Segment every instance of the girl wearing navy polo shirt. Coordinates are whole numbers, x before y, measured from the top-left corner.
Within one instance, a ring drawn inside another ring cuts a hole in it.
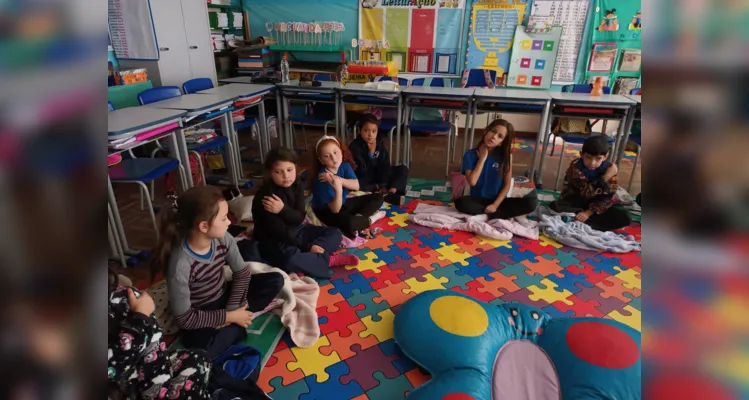
[[[353,238],[361,231],[367,228],[376,221],[385,216],[384,211],[378,211],[382,205],[384,200],[382,194],[377,193],[346,199],[350,190],[359,190],[360,186],[351,164],[355,162],[348,149],[343,148],[336,138],[331,136],[324,136],[316,143],[316,153],[318,161],[315,165],[315,173],[311,175],[313,196],[312,201],[312,208],[321,222],[328,226],[339,228],[346,237]]]
[[[489,219],[507,219],[533,212],[537,205],[537,198],[535,190],[522,198],[506,198],[512,184],[512,164],[511,151],[514,134],[514,128],[509,122],[503,119],[497,119],[488,125],[480,143],[476,148],[469,150],[464,154],[462,164],[462,171],[465,175],[471,188],[470,195],[461,197],[455,200],[455,206],[460,212],[471,215],[486,214]]]

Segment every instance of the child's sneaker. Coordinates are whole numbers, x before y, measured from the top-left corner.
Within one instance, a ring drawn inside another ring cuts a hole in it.
[[[352,254],[344,255],[334,254],[330,256],[329,267],[338,267],[350,265],[351,266],[355,266],[359,264],[359,258]]]
[[[383,218],[387,215],[386,214],[384,211],[380,210],[381,211],[378,211],[370,217],[369,216],[370,225]]]

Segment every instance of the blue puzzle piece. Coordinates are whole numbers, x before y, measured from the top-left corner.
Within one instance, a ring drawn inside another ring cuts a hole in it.
[[[432,229],[431,235],[419,236],[418,239],[428,247],[432,249],[437,249],[452,244],[450,241],[451,236],[447,235],[442,235],[438,233]]]
[[[372,316],[375,322],[379,321],[381,318],[378,313],[391,307],[384,298],[383,300],[378,292],[374,291],[362,294],[359,289],[352,289],[352,297],[347,297],[346,299],[352,308],[356,308],[359,304],[365,304],[365,310],[356,310],[356,313],[359,318],[363,318],[367,316]],[[376,298],[381,298],[381,301],[377,303],[373,300]]]
[[[278,376],[271,379],[269,384],[275,388],[275,390],[269,394],[275,399],[298,399],[302,395],[309,393],[310,390],[305,380],[299,380],[287,386],[282,386],[282,377]]]
[[[570,248],[566,247],[556,249],[555,254],[552,255],[548,254],[543,254],[542,257],[551,260],[559,260],[559,266],[563,268],[573,265],[580,265],[580,261],[575,257],[576,253],[571,253],[563,250]]]
[[[387,379],[382,372],[377,371],[372,375],[380,384],[366,392],[367,396],[369,400],[386,400],[401,399],[406,397],[406,392],[412,390],[413,386],[404,374],[392,379]]]
[[[489,266],[479,266],[483,262],[479,257],[473,256],[464,260],[470,264],[467,266],[459,266],[460,271],[461,271],[475,279],[480,277],[484,277],[488,280],[493,280],[489,275],[489,274],[498,270]]]
[[[330,289],[329,293],[332,294],[340,293],[346,299],[353,295],[352,291],[355,289],[359,289],[360,293],[368,293],[374,291],[369,282],[375,281],[376,277],[366,278],[360,273],[356,273],[348,277],[351,281],[347,283],[342,279],[336,279],[331,282],[335,288]]]
[[[384,262],[387,264],[395,263],[396,259],[396,255],[403,259],[409,258],[408,249],[405,249],[398,247],[394,244],[390,246],[389,250],[381,249],[377,249],[371,250],[379,257],[372,261],[379,262]]]
[[[351,381],[344,385],[340,381],[341,376],[349,374],[349,369],[347,365],[343,360],[326,368],[325,371],[330,375],[329,379],[321,383],[317,383],[317,374],[306,376],[304,380],[310,390],[308,394],[304,394],[298,398],[301,400],[338,399],[349,399],[365,393],[362,387],[355,381]],[[280,399],[283,397],[275,397]]]
[[[525,272],[529,269],[525,265],[519,263],[515,264],[509,265],[502,269],[501,273],[506,276],[518,276],[514,283],[521,288],[525,288],[531,285],[539,285],[541,281],[544,277],[537,274],[533,275],[529,275]]]
[[[387,237],[391,237],[394,244],[400,242],[405,242],[411,244],[413,243],[416,231],[404,228],[400,228],[393,232],[385,231],[382,234]]]
[[[535,262],[537,255],[531,252],[520,248],[518,244],[514,242],[510,242],[512,246],[509,248],[505,247],[501,247],[497,249],[500,253],[507,254],[514,262],[519,263],[525,260]]]
[[[596,272],[604,271],[610,275],[615,275],[620,272],[613,267],[618,266],[621,268],[620,260],[617,258],[610,258],[599,254],[594,257],[589,258],[585,261],[589,264],[594,267]]]
[[[563,312],[558,309],[552,305],[551,305],[541,308],[541,310],[544,311],[549,314],[552,318],[556,318],[575,317],[575,315],[573,311],[569,309],[565,312]]]
[[[318,319],[318,324],[321,325],[322,325],[328,322],[328,317],[326,316],[319,316]]]
[[[450,289],[455,287],[459,287],[465,290],[471,289],[466,284],[474,279],[474,278],[466,273],[466,271],[462,270],[460,266],[456,264],[451,264],[446,266],[438,268],[431,272],[431,275],[438,279],[444,277],[448,278],[448,282],[444,284],[446,289]]]
[[[506,303],[506,301],[501,298],[496,298],[489,302],[489,304],[496,305],[501,305]]]
[[[588,281],[586,277],[581,274],[576,275],[566,270],[562,270],[561,272],[565,277],[559,277],[553,274],[546,277],[558,285],[558,289],[561,290],[566,289],[573,293],[579,292],[582,288],[575,285],[576,282],[580,282],[584,287],[593,287],[593,284]]]
[[[626,304],[629,305],[638,310],[641,310],[641,296],[637,297],[633,297],[631,293],[627,292],[623,293],[623,296],[633,299],[631,301]]]
[[[390,339],[379,344],[379,346],[385,356],[395,355],[400,358],[392,362],[393,366],[402,374],[413,369],[418,366],[402,352],[399,346],[395,343],[394,339]]]

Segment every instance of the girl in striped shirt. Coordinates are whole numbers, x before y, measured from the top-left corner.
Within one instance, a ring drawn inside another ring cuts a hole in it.
[[[205,349],[212,360],[230,346],[246,337],[246,329],[252,321],[253,313],[264,309],[279,293],[284,283],[283,275],[276,273],[255,274],[250,280],[250,272],[238,249],[235,239],[227,232],[230,222],[228,218],[228,205],[219,189],[212,186],[200,185],[187,190],[178,198],[176,210],[168,208],[163,209],[159,246],[154,250],[153,272],[163,271],[166,275],[171,310],[181,330],[182,342],[188,348]],[[233,272],[232,282],[226,282],[223,268],[226,263]]]

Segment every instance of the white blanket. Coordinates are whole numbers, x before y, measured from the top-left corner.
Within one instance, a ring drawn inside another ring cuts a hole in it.
[[[641,251],[641,244],[637,242],[633,236],[629,235],[625,236],[612,232],[603,232],[595,230],[588,225],[578,221],[565,222],[562,217],[574,217],[575,213],[557,213],[545,207],[540,206],[536,211],[541,220],[539,226],[542,233],[562,244],[577,248],[618,253],[625,253],[633,251]]]
[[[486,215],[479,215],[473,216],[462,213],[451,207],[430,205],[429,204],[419,203],[413,213],[407,219],[418,224],[434,228],[467,231],[496,240],[509,240],[515,235],[537,240],[539,232],[536,222],[530,221],[523,217],[519,217],[508,220],[497,219],[489,220]]]

